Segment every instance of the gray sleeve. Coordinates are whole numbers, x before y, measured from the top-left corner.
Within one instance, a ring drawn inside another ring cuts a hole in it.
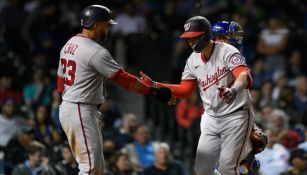
[[[225,54],[225,60],[224,60],[227,67],[231,70],[236,67],[238,66],[242,66],[242,65],[246,66],[246,62],[244,57],[242,55],[236,48],[231,46],[232,47],[227,48]]]
[[[230,55],[226,61],[226,63],[227,67],[231,70],[238,66],[242,66],[242,65],[246,66],[246,62],[244,57],[239,53],[235,53],[231,55]]]
[[[97,71],[102,75],[107,78],[111,78],[118,70],[122,69],[122,66],[121,66],[115,61],[107,50],[103,49],[99,50],[90,58],[89,65]]]
[[[64,77],[63,68],[61,63],[61,59],[60,58],[59,63],[57,73],[58,76],[63,77]]]
[[[193,73],[190,68],[190,64],[189,66],[190,61],[189,60],[191,59],[188,59],[185,66],[184,71],[183,71],[181,80],[185,80],[196,79],[196,77]]]

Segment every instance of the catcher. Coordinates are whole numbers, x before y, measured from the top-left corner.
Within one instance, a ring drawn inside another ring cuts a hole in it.
[[[255,154],[262,152],[267,144],[267,137],[262,131],[255,123],[253,127],[250,137],[253,149],[252,151],[249,155],[246,160],[241,161],[240,164],[239,170],[242,175],[252,175],[257,173],[260,167],[260,162],[255,158]],[[237,22],[231,21],[232,22],[224,21],[218,21],[212,25],[212,31],[214,35],[216,43],[217,42],[222,42],[230,44],[238,48],[238,50],[243,41],[243,28]]]

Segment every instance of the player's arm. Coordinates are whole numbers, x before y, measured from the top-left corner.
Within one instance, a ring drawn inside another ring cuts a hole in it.
[[[251,76],[249,68],[245,65],[241,65],[236,67],[231,71],[233,77],[235,78],[235,81],[233,86],[237,87],[240,92],[242,89],[249,88],[247,89],[251,88],[252,84],[252,76]],[[242,84],[241,86],[239,85],[234,86],[236,85],[234,84]]]
[[[181,80],[180,84],[166,84],[152,81],[147,75],[142,72],[140,72],[142,82],[143,82],[150,86],[157,87],[166,87],[171,89],[173,94],[175,97],[184,99],[189,98],[195,89],[195,88],[197,84],[196,80],[194,79]]]
[[[57,90],[59,94],[60,92],[60,96],[61,98],[61,94],[64,90],[64,79],[63,68],[61,64],[61,59],[59,62],[57,73]]]
[[[180,84],[165,84],[157,82],[156,83],[156,87],[166,87],[171,89],[175,97],[185,99],[189,98],[195,89],[197,82],[196,84],[196,80],[181,80]]]
[[[97,51],[95,55],[93,55],[89,61],[89,65],[94,69],[99,72],[102,76],[111,80],[118,84],[124,88],[141,94],[154,96],[157,99],[162,102],[166,103],[170,101],[172,105],[172,93],[170,89],[164,88],[158,88],[160,89],[150,87],[143,83],[136,77],[126,72],[111,56],[107,50],[102,50]]]
[[[232,76],[235,78],[233,85],[230,87],[222,87],[218,88],[219,92],[219,96],[228,104],[232,102],[243,89],[250,88],[252,85],[252,78],[249,70],[245,63],[244,57],[240,54],[239,53],[232,55],[228,61],[228,67],[230,68]]]
[[[171,89],[163,87],[151,87],[147,85],[141,81],[136,77],[130,74],[123,69],[120,69],[114,76],[109,79],[126,89],[132,91],[136,92],[141,94],[154,96],[155,98],[164,103],[171,105],[171,104],[175,104],[176,100],[173,96],[172,93]]]
[[[119,85],[125,89],[136,92],[141,94],[148,95],[150,90],[150,87],[141,81],[136,77],[130,74],[123,69],[119,69],[110,79],[111,80]]]

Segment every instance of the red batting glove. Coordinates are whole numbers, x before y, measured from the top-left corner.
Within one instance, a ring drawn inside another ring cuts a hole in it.
[[[216,89],[220,90],[219,91],[219,97],[227,104],[229,104],[234,101],[237,96],[238,93],[236,89],[234,88],[228,88],[223,86]]]
[[[141,71],[139,72],[141,77],[139,78],[142,82],[148,86],[152,86],[155,87],[156,82],[152,81],[148,76]]]

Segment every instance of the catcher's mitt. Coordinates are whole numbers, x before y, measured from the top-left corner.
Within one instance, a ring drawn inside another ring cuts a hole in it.
[[[253,128],[250,136],[253,149],[254,153],[257,154],[263,151],[266,146],[268,142],[268,139],[265,133],[262,132],[261,129],[257,128]]]

